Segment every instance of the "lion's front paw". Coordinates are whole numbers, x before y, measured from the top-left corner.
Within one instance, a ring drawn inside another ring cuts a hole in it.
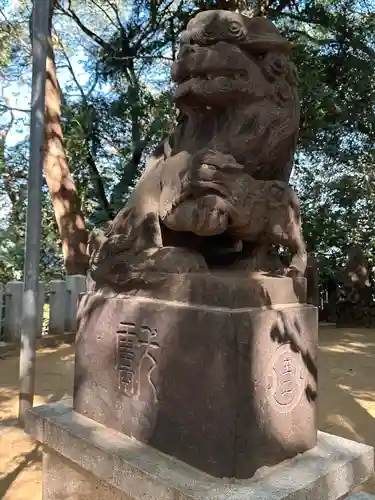
[[[228,210],[228,204],[221,198],[215,195],[206,195],[198,200],[195,208],[193,212],[192,223],[192,232],[200,236],[211,236],[221,234],[227,229],[229,217]]]
[[[208,270],[206,262],[204,258],[201,254],[185,248],[179,247],[163,247],[156,251],[145,264],[144,270],[162,273],[179,273],[204,272]]]
[[[168,228],[176,231],[191,232],[200,236],[211,236],[223,233],[227,228],[231,209],[228,203],[222,198],[216,195],[206,195],[196,199],[190,199],[182,203],[176,207],[167,215],[161,220]]]

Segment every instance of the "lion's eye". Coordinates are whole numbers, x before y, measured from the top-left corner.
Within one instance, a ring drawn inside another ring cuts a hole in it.
[[[234,21],[230,23],[228,27],[228,30],[230,34],[236,35],[242,32],[242,27],[240,23],[235,21]]]
[[[255,59],[260,60],[261,60],[265,59],[266,55],[266,52],[258,52],[260,53],[255,53],[254,55]]]

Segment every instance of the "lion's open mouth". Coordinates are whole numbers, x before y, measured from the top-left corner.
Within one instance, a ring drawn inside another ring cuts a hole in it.
[[[185,77],[176,86],[174,92],[174,99],[179,100],[188,96],[197,100],[209,103],[217,100],[216,96],[220,96],[223,92],[227,93],[231,93],[234,99],[237,95],[236,91],[243,92],[247,90],[247,76],[245,72],[234,72],[230,74],[216,74],[212,73],[195,76],[192,74]]]
[[[208,71],[202,70],[201,68],[197,68],[197,69],[185,74],[181,74],[176,80],[176,84],[182,84],[190,80],[196,79],[207,80],[213,80],[221,77],[226,78],[233,80],[247,80],[248,76],[246,71],[242,70],[231,71],[231,70],[220,69]]]

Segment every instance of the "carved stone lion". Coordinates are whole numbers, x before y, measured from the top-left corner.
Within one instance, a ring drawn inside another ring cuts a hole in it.
[[[299,111],[296,70],[288,57],[291,47],[270,21],[264,18],[250,18],[231,12],[218,10],[199,13],[189,24],[181,36],[181,49],[171,71],[176,84],[174,99],[181,113],[181,120],[175,131],[157,149],[147,163],[145,171],[126,204],[106,230],[91,237],[89,247],[92,276],[97,282],[121,286],[149,271],[168,272],[209,272],[224,265],[268,271],[281,266],[269,256],[273,245],[285,245],[293,254],[290,269],[303,276],[306,264],[306,252],[302,235],[298,199],[288,184],[298,135]]]
[[[346,263],[344,268],[342,271],[340,279],[342,286],[342,291],[345,298],[352,303],[361,302],[372,302],[372,294],[369,264],[360,245],[354,244],[349,248]]]

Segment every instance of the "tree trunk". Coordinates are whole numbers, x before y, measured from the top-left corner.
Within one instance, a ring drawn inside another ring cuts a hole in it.
[[[51,1],[48,47],[46,70],[46,92],[45,115],[45,140],[44,169],[46,180],[51,196],[56,220],[62,244],[63,256],[67,274],[86,274],[88,263],[88,258],[86,254],[87,236],[84,219],[79,198],[68,164],[63,143],[63,136],[61,124],[61,93],[56,74],[56,68],[52,40],[52,22],[54,1]]]

